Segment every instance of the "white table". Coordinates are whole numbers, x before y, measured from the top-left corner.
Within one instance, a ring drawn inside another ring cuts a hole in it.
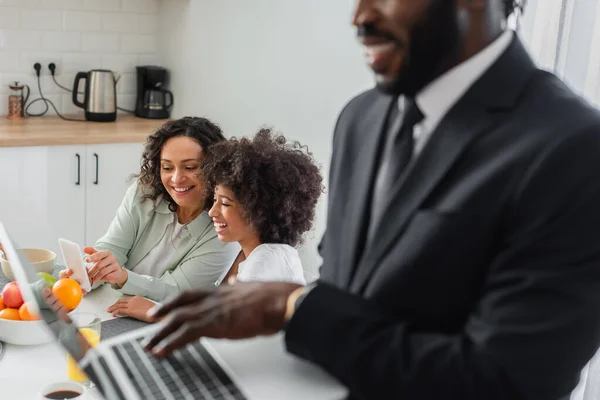
[[[0,361],[0,391],[2,399],[27,400],[36,400],[40,389],[47,384],[63,381],[68,381],[66,370],[66,352],[56,341],[45,345],[33,346],[24,346],[6,345],[6,351],[4,356]],[[113,290],[109,286],[105,285],[84,297],[75,312],[89,312],[99,315],[103,321],[113,319],[112,315],[104,311],[120,297],[119,293]],[[102,399],[94,394],[95,390],[91,390],[88,395],[89,400]]]
[[[239,341],[217,340],[207,340],[210,345],[234,372],[237,380],[243,387],[250,398],[263,400],[298,399],[341,399],[345,390],[334,380],[317,368],[286,353],[281,335]],[[7,345],[6,352],[0,363],[0,399],[21,400],[36,400],[40,389],[47,384],[68,380],[66,372],[66,351],[55,342],[38,346],[21,346]],[[85,296],[75,312],[89,312],[99,315],[103,321],[113,319],[112,315],[104,311],[120,297],[118,293],[106,285]],[[104,400],[95,389],[87,392],[86,400]]]

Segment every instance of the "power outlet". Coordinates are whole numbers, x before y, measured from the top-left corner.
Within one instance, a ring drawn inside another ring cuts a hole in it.
[[[35,76],[41,76],[43,68],[43,66],[39,63],[37,62],[33,64],[33,69]]]
[[[48,69],[51,75],[52,75],[56,76],[57,74],[58,73],[56,64],[53,62],[52,62],[48,64]]]
[[[49,69],[49,64],[52,63],[56,66],[55,71],[55,77],[61,76],[62,65],[59,60],[54,60],[49,58],[47,59],[40,58],[38,59],[32,59],[30,62],[30,70],[33,77],[37,76],[36,72],[33,66],[35,63],[39,63],[41,66],[40,77],[52,76]]]

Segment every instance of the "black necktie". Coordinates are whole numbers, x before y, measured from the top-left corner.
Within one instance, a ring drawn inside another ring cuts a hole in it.
[[[376,179],[371,207],[372,213],[369,226],[369,236],[371,236],[372,228],[378,223],[380,218],[386,207],[391,195],[391,190],[395,183],[401,178],[406,167],[412,158],[414,146],[413,134],[414,126],[422,121],[424,116],[413,99],[405,98],[403,114],[398,117],[401,121],[390,121],[389,135],[394,135],[396,128],[398,133],[387,141],[382,153],[382,162]],[[399,129],[395,127],[400,123]]]

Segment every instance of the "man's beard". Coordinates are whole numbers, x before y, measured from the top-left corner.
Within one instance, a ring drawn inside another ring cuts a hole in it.
[[[401,66],[396,77],[392,80],[383,82],[377,82],[376,87],[381,91],[387,94],[413,97],[428,84],[438,77],[453,60],[457,55],[460,33],[456,12],[455,1],[442,0],[433,3],[427,17],[421,23],[417,24],[411,33],[411,40],[408,53]]]

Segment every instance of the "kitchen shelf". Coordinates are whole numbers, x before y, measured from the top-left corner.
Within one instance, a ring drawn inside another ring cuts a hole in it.
[[[143,143],[149,135],[168,120],[162,120],[144,119],[129,115],[118,115],[116,122],[75,122],[63,120],[56,116],[29,117],[19,120],[10,120],[5,117],[0,117],[0,147],[47,146],[85,144],[134,143]],[[82,118],[82,116],[76,116],[71,118]]]

